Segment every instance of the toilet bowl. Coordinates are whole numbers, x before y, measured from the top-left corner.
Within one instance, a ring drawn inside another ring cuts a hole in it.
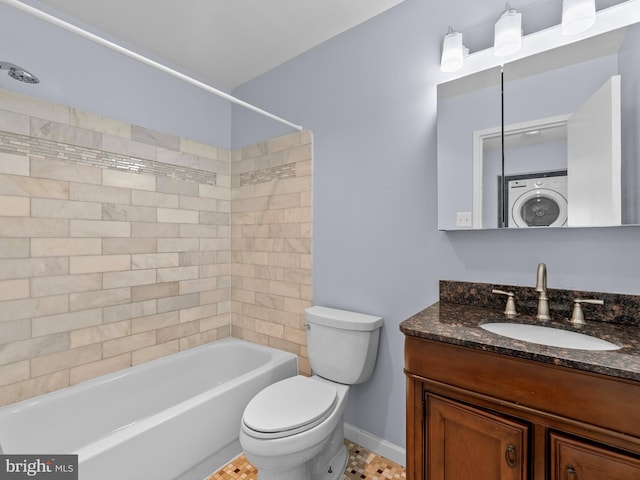
[[[370,377],[375,361],[382,318],[378,317],[324,307],[314,306],[305,311],[309,357],[314,376],[310,377],[299,375],[274,383],[257,394],[248,404],[243,415],[239,439],[247,458],[258,470],[258,480],[337,480],[341,478],[347,462],[348,456],[344,441],[343,415],[347,403],[350,384],[363,383]]]
[[[299,375],[273,384],[258,394],[247,407],[241,424],[240,442],[250,462],[259,469],[259,480],[277,479],[286,480],[329,479],[341,477],[324,476],[321,474],[338,472],[342,474],[347,457],[346,449],[343,442],[343,415],[348,398],[349,386],[334,384],[318,376],[308,377]],[[316,456],[322,451],[328,464],[326,471],[317,464],[315,476],[310,476],[313,468],[304,464]],[[293,399],[299,399],[298,408],[293,407]],[[276,427],[279,422],[282,426]]]

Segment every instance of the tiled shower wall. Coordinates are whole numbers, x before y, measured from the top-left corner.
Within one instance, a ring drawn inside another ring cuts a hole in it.
[[[311,254],[312,196],[312,145],[310,132],[303,131],[231,152],[232,191],[231,198],[231,263],[232,285],[231,318],[233,336],[293,352],[299,356],[299,368],[302,373],[310,373],[306,344],[306,334],[304,326],[304,309],[312,304],[312,258]]]
[[[0,89],[0,406],[228,336],[233,322],[233,335],[300,354],[300,370],[308,373],[302,311],[311,301],[311,133],[296,133],[233,152],[149,130]],[[234,215],[230,220],[232,193]]]
[[[229,335],[229,214],[230,202],[229,152],[13,93],[0,90],[0,404],[6,404],[224,337]]]

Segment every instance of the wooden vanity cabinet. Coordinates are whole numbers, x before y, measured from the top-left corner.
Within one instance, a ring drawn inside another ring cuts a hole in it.
[[[528,425],[511,420],[446,399],[427,394],[426,401],[427,423],[427,446],[430,461],[428,462],[429,478],[446,480],[483,479],[521,480],[526,478]]]
[[[640,480],[640,383],[485,351],[409,336],[405,336],[405,371],[407,378],[407,480]]]
[[[552,433],[550,436],[551,444],[550,452],[551,470],[550,480],[640,480],[640,459],[587,443]]]

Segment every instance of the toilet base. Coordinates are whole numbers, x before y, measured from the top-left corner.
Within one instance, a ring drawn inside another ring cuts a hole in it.
[[[311,472],[311,480],[337,480],[341,479],[348,460],[348,452],[344,442],[344,431],[343,416],[341,415],[340,420],[333,431],[328,441],[320,453],[308,462],[308,467]]]
[[[314,471],[309,471],[309,463],[304,463],[285,470],[280,470],[270,471],[258,469],[257,480],[341,480],[348,461],[348,449],[343,445],[338,450],[334,457],[324,466],[319,468]]]
[[[309,472],[303,463],[302,464],[290,469],[283,471],[264,471],[258,470],[257,480],[311,480]]]
[[[340,480],[342,477],[348,461],[348,449],[343,445],[332,460],[330,461],[329,465],[326,469],[319,472],[315,472],[311,474],[311,480]]]

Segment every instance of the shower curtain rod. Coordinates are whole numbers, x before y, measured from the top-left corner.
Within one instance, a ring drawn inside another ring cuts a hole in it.
[[[303,127],[295,124],[264,110],[217,89],[153,60],[94,34],[29,5],[27,5],[17,0],[0,0],[2,2],[26,13],[71,32],[131,58],[193,85],[218,96],[224,99],[277,121],[300,131]]]

